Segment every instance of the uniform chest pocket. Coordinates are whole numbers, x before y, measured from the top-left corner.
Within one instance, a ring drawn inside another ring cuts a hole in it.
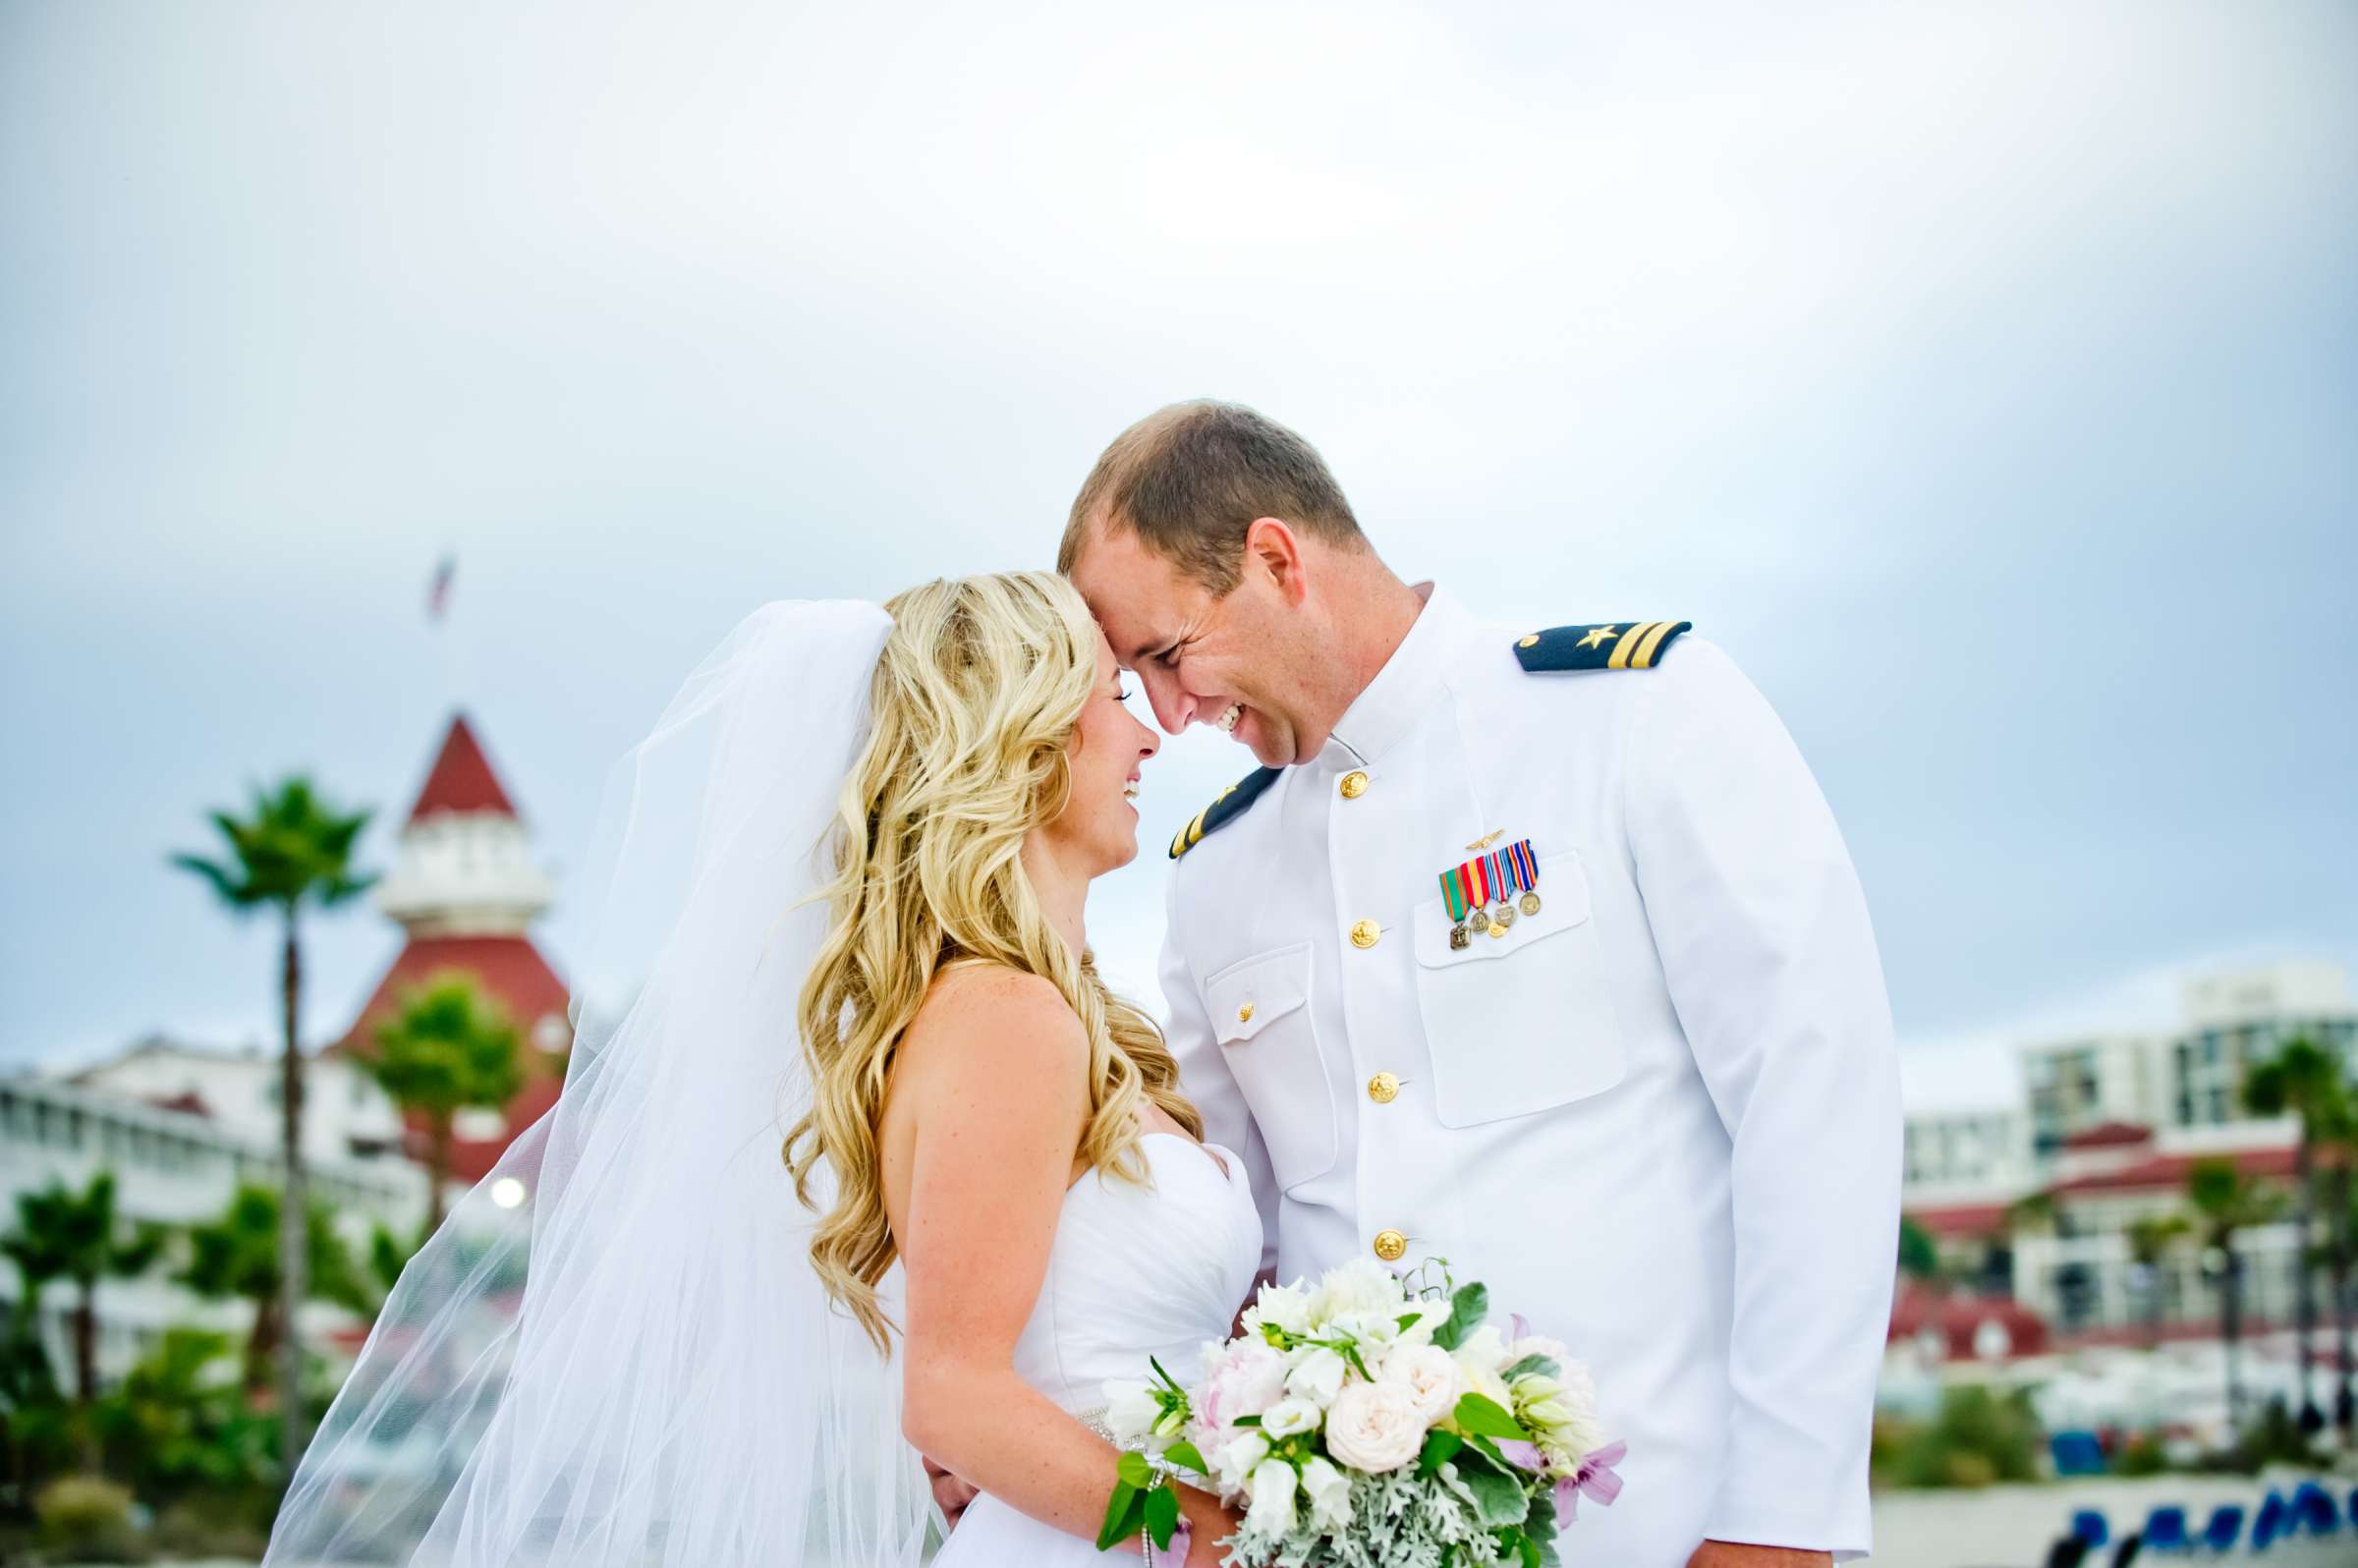
[[[1337,1135],[1332,1094],[1313,1024],[1310,997],[1312,950],[1308,942],[1243,960],[1212,975],[1204,985],[1210,1024],[1224,1059],[1242,1091],[1268,1150],[1277,1186],[1288,1189],[1330,1170],[1337,1158]]]
[[[1578,854],[1564,853],[1540,859],[1540,913],[1519,917],[1500,938],[1477,930],[1464,948],[1451,947],[1448,916],[1440,898],[1417,907],[1413,921],[1419,1002],[1430,1048],[1436,1117],[1446,1126],[1463,1127],[1538,1112],[1602,1092],[1620,1082],[1626,1070],[1624,1046],[1610,997],[1584,867]]]

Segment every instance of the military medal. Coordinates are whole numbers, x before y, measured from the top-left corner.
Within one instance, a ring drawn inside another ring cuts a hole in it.
[[[1504,864],[1499,854],[1494,852],[1485,858],[1485,877],[1491,902],[1488,932],[1493,939],[1503,939],[1516,917],[1511,901],[1512,889],[1506,884]]]
[[[1465,866],[1440,873],[1438,880],[1443,894],[1445,908],[1450,918],[1449,943],[1452,950],[1462,950],[1470,946],[1472,931],[1468,919],[1470,908],[1467,886],[1464,879]]]
[[[1542,902],[1536,890],[1539,871],[1536,857],[1529,839],[1524,839],[1508,847],[1503,853],[1514,871],[1516,884],[1521,888],[1520,909],[1524,916],[1535,916],[1540,913]]]
[[[1449,940],[1452,950],[1465,950],[1477,933],[1503,939],[1519,915],[1537,915],[1542,905],[1536,888],[1539,868],[1529,840],[1525,839],[1467,861],[1438,877],[1450,923]],[[1499,835],[1493,834],[1483,843],[1493,842]]]

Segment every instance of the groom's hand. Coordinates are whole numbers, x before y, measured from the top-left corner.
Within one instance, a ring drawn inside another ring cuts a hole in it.
[[[935,1463],[931,1458],[921,1455],[925,1472],[928,1479],[934,1501],[953,1528],[968,1505],[979,1493],[979,1489]]]
[[[1686,1568],[1830,1568],[1831,1558],[1829,1552],[1709,1540],[1705,1540],[1690,1557]]]

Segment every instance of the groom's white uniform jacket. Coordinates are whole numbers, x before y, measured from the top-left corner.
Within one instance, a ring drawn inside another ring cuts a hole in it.
[[[1314,758],[1286,769],[1224,826],[1176,843],[1163,975],[1174,1046],[1210,1140],[1247,1153],[1282,1279],[1405,1246],[1405,1263],[1433,1256],[1591,1362],[1606,1429],[1629,1443],[1620,1502],[1581,1508],[1565,1556],[1619,1568],[1677,1568],[1704,1538],[1858,1553],[1869,1549],[1869,1428],[1894,1275],[1900,1135],[1894,1048],[1877,953],[1857,877],[1822,794],[1773,711],[1719,648],[1692,637],[1666,642],[1650,668],[1528,673],[1515,655],[1520,629],[1485,626],[1436,588],[1407,638]],[[1493,832],[1536,851],[1542,912],[1454,950],[1437,878]]]

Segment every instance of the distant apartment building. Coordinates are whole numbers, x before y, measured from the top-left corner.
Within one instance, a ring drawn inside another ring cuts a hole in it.
[[[1978,1295],[2010,1295],[2067,1342],[2134,1337],[2156,1319],[2169,1336],[2209,1333],[2218,1321],[2219,1257],[2188,1239],[2149,1264],[2132,1257],[2131,1227],[2141,1218],[2188,1211],[2187,1176],[2200,1158],[2224,1158],[2264,1185],[2288,1186],[2297,1128],[2291,1120],[2255,1118],[2243,1108],[2242,1086],[2249,1069],[2295,1036],[2312,1038],[2358,1072],[2358,1016],[2344,969],[2326,963],[2283,963],[2188,977],[2179,983],[2179,1017],[2160,1027],[2092,1032],[2023,1045],[2021,1103],[1917,1109],[1906,1120],[1903,1207],[1937,1242],[1947,1279]],[[2257,1329],[2283,1325],[2289,1316],[2298,1248],[2291,1223],[2253,1227],[2236,1241],[2246,1312]]]
[[[2302,1035],[2339,1054],[2346,1068],[2358,1068],[2358,1008],[2352,1007],[2346,971],[2326,963],[2286,963],[2188,978],[2180,987],[2182,1019],[2166,1031],[2095,1036],[2026,1045],[2020,1054],[2028,1092],[2032,1149],[2041,1159],[2054,1156],[2072,1134],[2105,1123],[2125,1123],[2158,1129],[2228,1126],[2248,1120],[2239,1100],[2245,1071],[2289,1038]]]

